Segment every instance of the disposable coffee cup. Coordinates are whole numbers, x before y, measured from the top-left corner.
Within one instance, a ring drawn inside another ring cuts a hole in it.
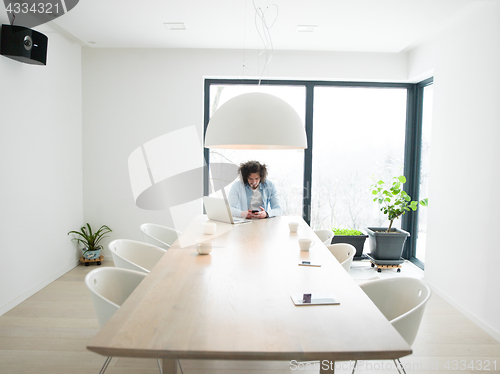
[[[315,243],[312,239],[306,238],[301,238],[298,240],[299,246],[301,251],[309,251],[309,250]]]
[[[211,235],[215,234],[217,225],[216,224],[215,222],[204,222],[202,226],[203,233],[207,235]]]
[[[208,254],[211,252],[212,248],[212,241],[210,240],[206,241],[198,240],[196,243],[196,249],[199,254],[204,255]]]
[[[291,233],[297,232],[300,227],[300,223],[296,222],[289,222],[289,229]]]

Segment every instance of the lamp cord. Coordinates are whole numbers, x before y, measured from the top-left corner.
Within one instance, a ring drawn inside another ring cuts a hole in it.
[[[254,20],[256,29],[264,45],[264,49],[258,56],[258,62],[261,55],[265,53],[265,63],[262,69],[262,72],[259,78],[259,86],[263,75],[266,69],[272,58],[272,53],[274,48],[271,35],[270,30],[274,25],[278,17],[279,12],[279,8],[277,4],[272,4],[264,10],[259,6],[257,6],[255,0],[253,0],[253,4],[255,11],[255,16]],[[266,18],[266,14],[273,5],[276,9],[276,15],[270,24]],[[270,51],[269,53],[268,47],[270,47]]]

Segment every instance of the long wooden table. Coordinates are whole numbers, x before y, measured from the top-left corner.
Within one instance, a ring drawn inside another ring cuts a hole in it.
[[[390,324],[301,218],[295,217],[278,217],[237,225],[230,225],[217,222],[217,233],[211,236],[202,234],[201,225],[207,218],[201,215],[195,219],[116,313],[92,340],[87,349],[106,356],[162,358],[164,374],[177,372],[176,359],[253,360],[290,360],[305,361],[320,360],[329,364],[321,365],[321,371],[338,360],[392,359],[411,354],[411,348]],[[340,301],[340,305],[295,306],[289,296],[294,293],[311,293],[332,292]],[[210,255],[199,255],[194,247],[195,240],[213,238],[213,249]],[[315,244],[308,253],[300,251],[297,241],[299,237],[308,237],[315,240]],[[303,222],[298,233],[290,234],[287,223],[293,219]],[[322,267],[307,267],[298,265],[303,259],[321,263]]]

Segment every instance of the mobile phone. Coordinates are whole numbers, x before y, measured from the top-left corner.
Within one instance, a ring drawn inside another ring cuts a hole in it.
[[[258,210],[253,210],[250,212],[254,213],[258,213],[260,211]]]

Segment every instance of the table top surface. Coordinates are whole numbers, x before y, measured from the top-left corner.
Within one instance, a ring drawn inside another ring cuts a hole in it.
[[[207,218],[201,215],[193,220],[190,225],[109,321],[92,340],[87,348],[99,354],[111,356],[194,359],[314,360],[391,359],[411,354],[411,348],[397,332],[338,262],[304,221],[298,217],[278,217],[236,225],[218,223],[215,235],[203,235],[201,225]],[[295,306],[289,295],[297,293],[333,293],[341,305]],[[197,239],[211,239],[214,247],[209,255],[198,255],[194,244]],[[303,237],[311,238],[316,242],[309,252],[300,251],[297,240]],[[292,220],[302,222],[298,233],[289,233],[288,224]],[[309,260],[321,264],[321,267],[298,266],[300,262]]]

